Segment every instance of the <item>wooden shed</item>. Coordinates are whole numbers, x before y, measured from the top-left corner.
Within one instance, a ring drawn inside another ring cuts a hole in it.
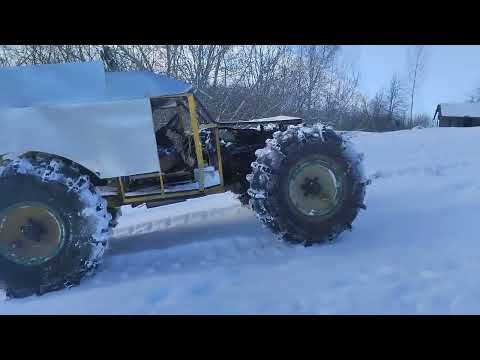
[[[438,125],[441,127],[467,127],[480,126],[480,103],[444,103],[438,105],[434,116],[434,120],[438,116]]]

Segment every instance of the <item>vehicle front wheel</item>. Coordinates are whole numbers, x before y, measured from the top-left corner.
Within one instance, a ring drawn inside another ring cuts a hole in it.
[[[296,243],[310,244],[334,239],[346,229],[350,229],[359,209],[365,207],[363,203],[367,181],[364,179],[361,164],[362,157],[354,151],[351,145],[333,130],[320,125],[309,127],[300,125],[289,127],[286,131],[274,133],[274,139],[268,140],[265,148],[257,151],[257,160],[252,165],[252,173],[247,177],[250,184],[249,194],[251,198],[251,206],[263,223],[285,240]]]

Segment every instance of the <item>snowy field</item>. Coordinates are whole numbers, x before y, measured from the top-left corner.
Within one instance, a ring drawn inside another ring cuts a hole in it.
[[[243,207],[228,193],[149,210],[124,208],[124,214],[103,266],[97,274],[73,289],[17,300],[0,301],[0,314],[451,314],[480,313],[480,239],[477,233],[480,210],[480,161],[479,150],[480,128],[433,128],[378,134],[350,133],[357,150],[365,154],[365,168],[373,183],[367,188],[366,202],[367,210],[362,211],[354,223],[353,231],[342,234],[335,244],[304,248],[279,242],[259,224],[251,212]]]

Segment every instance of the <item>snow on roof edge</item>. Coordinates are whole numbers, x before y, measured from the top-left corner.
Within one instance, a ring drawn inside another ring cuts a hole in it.
[[[441,103],[438,105],[440,108],[440,115],[443,117],[480,117],[480,103]]]

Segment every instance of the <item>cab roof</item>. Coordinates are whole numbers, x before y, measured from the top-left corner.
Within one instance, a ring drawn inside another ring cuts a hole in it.
[[[192,91],[192,86],[184,82],[165,76],[146,71],[105,72],[102,61],[94,61],[92,62],[34,65],[0,68],[0,107],[30,107],[42,105],[63,104],[89,102],[96,102],[180,95]]]

